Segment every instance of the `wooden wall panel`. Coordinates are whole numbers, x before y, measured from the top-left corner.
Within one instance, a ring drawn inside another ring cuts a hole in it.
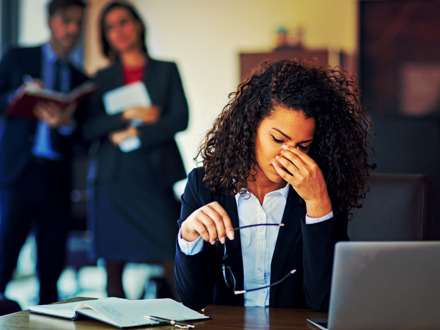
[[[360,42],[359,51],[361,88],[369,111],[376,114],[415,114],[424,115],[440,112],[440,0],[362,1],[359,2]],[[424,100],[423,105],[417,100]]]

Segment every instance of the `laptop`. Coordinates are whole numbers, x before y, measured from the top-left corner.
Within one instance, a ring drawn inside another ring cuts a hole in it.
[[[306,319],[320,329],[328,330],[357,329],[440,329],[440,241],[422,241],[400,242],[340,242],[336,243],[328,319]]]

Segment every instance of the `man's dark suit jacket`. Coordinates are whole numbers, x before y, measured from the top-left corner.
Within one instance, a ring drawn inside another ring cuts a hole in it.
[[[37,47],[23,48],[18,48],[12,49],[5,54],[0,64],[0,113],[3,117],[0,127],[0,185],[4,185],[13,184],[22,174],[32,156],[31,152],[34,142],[37,125],[37,121],[7,116],[3,116],[12,96],[23,82],[23,77],[28,74],[33,78],[42,79],[42,46]],[[70,180],[71,141],[75,136],[64,136],[59,133],[60,148],[66,167],[66,180]],[[70,64],[71,76],[70,88],[72,89],[79,85],[88,79],[86,75]],[[81,115],[80,110],[74,115],[79,119]]]
[[[139,165],[154,164],[149,168],[144,169],[156,173],[165,187],[169,188],[176,182],[186,177],[186,173],[180,153],[174,138],[176,133],[187,128],[188,120],[188,106],[181,80],[176,64],[172,62],[161,61],[148,58],[143,80],[150,96],[152,104],[161,107],[160,121],[152,125],[143,125],[138,127],[141,143],[141,150],[129,152],[130,161]],[[86,139],[93,141],[90,153],[92,160],[89,175],[90,182],[110,182],[114,180],[123,154],[107,137],[110,132],[126,128],[128,124],[122,118],[122,114],[108,115],[106,114],[102,100],[103,95],[109,91],[124,85],[121,62],[117,62],[109,67],[99,71],[94,79],[99,86],[99,90],[89,99],[87,120],[83,128]]]
[[[315,310],[327,310],[328,308],[334,248],[336,242],[342,240],[348,240],[347,231],[347,222],[345,217],[335,217],[322,223],[307,225],[304,222],[306,212],[304,204],[294,190],[290,188],[287,201],[282,220],[285,226],[280,228],[272,261],[271,270],[271,283],[279,280],[292,269],[296,269],[296,273],[280,284],[270,288],[270,306],[279,307],[311,308]],[[175,276],[177,290],[184,304],[195,309],[200,309],[210,304],[243,305],[244,301],[242,295],[235,295],[224,283],[221,266],[217,252],[211,244],[204,242],[203,251],[193,256],[184,255],[177,247],[176,257]],[[193,211],[213,201],[217,201],[226,211],[230,217],[234,228],[239,226],[236,202],[234,196],[218,193],[214,194],[203,185],[204,170],[198,167],[189,174],[186,188],[182,198],[182,209],[179,225],[183,222]],[[234,241],[226,240],[227,249],[232,269],[237,282],[236,286],[237,290],[243,289],[243,266],[240,236],[236,233]]]

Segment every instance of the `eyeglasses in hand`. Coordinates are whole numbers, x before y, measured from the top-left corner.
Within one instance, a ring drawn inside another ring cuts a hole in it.
[[[223,276],[224,280],[227,287],[233,290],[235,295],[242,294],[249,292],[265,289],[276,285],[282,282],[288,278],[288,277],[296,272],[295,268],[289,272],[279,280],[275,282],[265,286],[244,290],[236,290],[236,280],[231,268],[228,262],[228,256],[226,248],[226,244],[221,244],[217,239],[216,244],[217,251],[221,251],[220,252]],[[232,230],[240,230],[252,227],[263,226],[277,226],[281,227],[284,226],[284,223],[262,223],[258,224],[255,224],[237,227]]]

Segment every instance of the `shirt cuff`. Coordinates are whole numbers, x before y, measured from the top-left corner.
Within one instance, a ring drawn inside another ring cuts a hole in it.
[[[191,242],[189,242],[182,238],[181,233],[181,229],[179,229],[178,236],[178,244],[182,253],[183,253],[190,256],[195,255],[203,250],[203,240],[201,236],[198,237],[198,238]]]
[[[312,218],[307,215],[306,215],[305,219],[305,223],[308,224],[314,224],[318,223],[331,219],[333,216],[333,211],[329,211],[331,212],[321,217],[317,218]]]

